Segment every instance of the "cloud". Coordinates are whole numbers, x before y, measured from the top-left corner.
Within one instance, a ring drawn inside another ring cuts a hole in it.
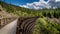
[[[22,7],[34,9],[37,9],[48,8],[48,9],[52,7],[53,5],[53,9],[54,8],[58,6],[59,7],[60,6],[60,2],[57,2],[60,0],[48,0],[46,3],[44,0],[40,0],[39,2],[28,3],[25,5],[19,5]]]
[[[60,1],[60,0],[56,0],[56,1]]]
[[[19,5],[20,7],[29,8],[27,5]]]

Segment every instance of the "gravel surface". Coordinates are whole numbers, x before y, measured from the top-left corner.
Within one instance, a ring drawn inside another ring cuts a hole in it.
[[[17,24],[17,19],[15,20],[1,29],[0,30],[0,34],[16,34],[16,30]]]

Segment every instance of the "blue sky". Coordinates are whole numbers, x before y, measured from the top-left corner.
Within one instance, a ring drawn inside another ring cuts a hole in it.
[[[23,5],[27,3],[38,2],[39,0],[5,0],[5,2],[10,3],[11,2],[11,4],[15,4],[15,5]],[[3,0],[4,1],[4,0]]]
[[[11,4],[18,5],[25,5],[27,3],[38,2],[40,0],[5,0],[5,2],[6,2],[10,4],[11,1]],[[48,0],[44,0],[46,1]],[[4,0],[3,0],[3,1],[4,1]]]

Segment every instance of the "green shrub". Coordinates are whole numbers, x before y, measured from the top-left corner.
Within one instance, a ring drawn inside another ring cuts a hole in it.
[[[33,33],[38,34],[36,33],[41,34],[60,34],[60,24],[56,23],[55,23],[50,20],[47,21],[46,18],[39,18],[36,22],[35,27]]]

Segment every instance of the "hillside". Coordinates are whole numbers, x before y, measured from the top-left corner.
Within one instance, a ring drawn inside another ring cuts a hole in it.
[[[51,17],[59,18],[60,16],[60,8],[55,9],[49,8],[51,9],[47,9],[37,10],[24,8],[17,6],[12,5],[2,2],[0,2],[0,4],[3,8],[3,9],[9,13],[19,16],[41,16],[48,17],[53,18]]]
[[[17,17],[23,17],[27,16],[28,17],[33,16],[37,16],[41,17],[37,19],[35,25],[34,29],[33,34],[60,34],[60,8],[55,9],[49,8],[51,9],[45,9],[47,8],[38,10],[33,9],[29,9],[20,7],[18,6],[12,5],[2,2],[0,2],[1,7],[2,5],[3,10],[4,10],[9,13]]]
[[[26,10],[27,11],[32,11],[29,9],[24,8],[17,6],[11,5],[4,2],[0,2],[0,5],[4,8],[2,9],[9,13],[17,16],[23,16],[21,15],[25,16],[23,15],[24,13],[27,14]]]
[[[60,8],[55,9],[49,8],[51,9],[47,9],[37,10],[24,8],[17,6],[12,5],[2,2],[0,2],[0,4],[6,12],[7,12],[14,15],[19,16],[41,16],[53,18],[53,17],[58,18],[60,17]]]
[[[0,18],[10,18],[14,16],[8,13],[9,12],[4,11],[1,5],[0,6]]]

